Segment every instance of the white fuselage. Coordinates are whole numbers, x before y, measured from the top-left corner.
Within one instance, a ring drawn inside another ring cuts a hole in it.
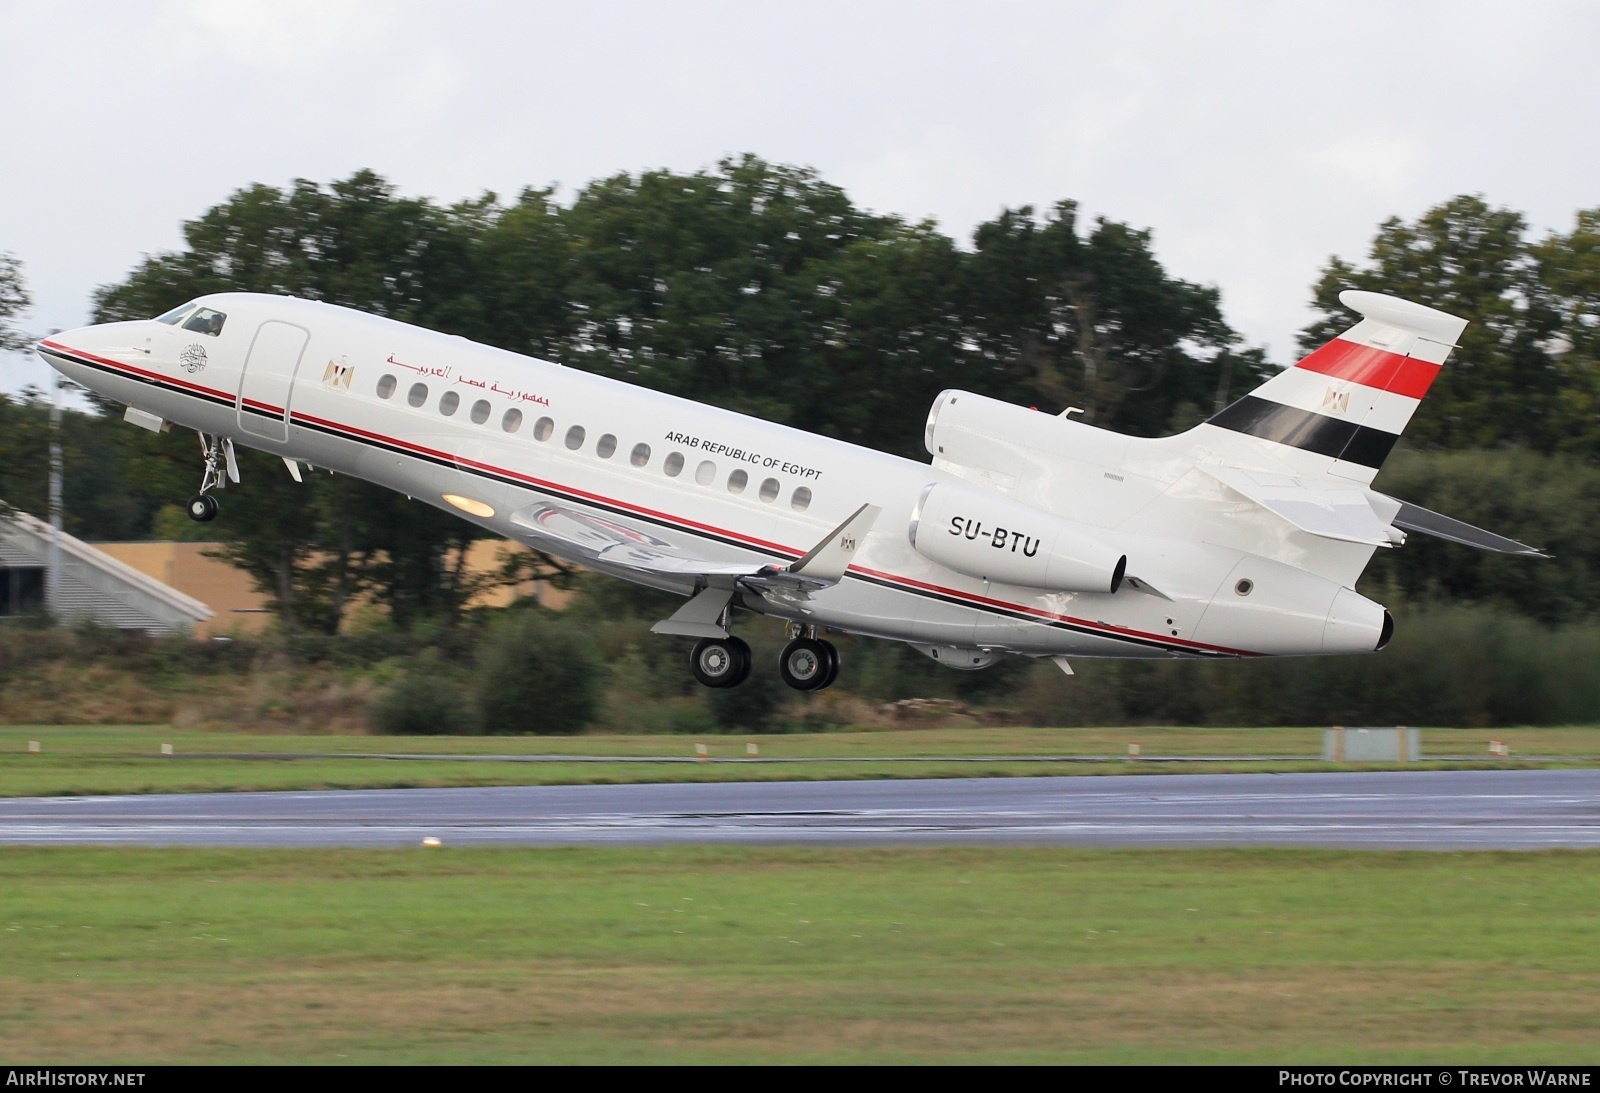
[[[623,577],[689,594],[695,579],[611,566],[560,539],[531,534],[525,514],[549,505],[714,563],[793,562],[865,503],[883,509],[840,582],[804,596],[740,592],[743,607],[811,625],[931,646],[1039,655],[1135,657],[1301,654],[1371,650],[1377,643],[1383,610],[1348,589],[1372,550],[1308,537],[1235,497],[1194,468],[1206,428],[1166,440],[1140,441],[1036,413],[1042,440],[1021,450],[1035,459],[998,483],[950,458],[920,463],[345,308],[282,297],[229,292],[200,301],[227,314],[222,332],[211,336],[148,319],[64,332],[40,345],[54,367],[95,391],[171,423],[384,486],[445,509],[493,532]],[[913,548],[907,529],[928,486],[948,482],[992,492],[1070,519],[1126,557],[1129,580],[1114,592],[1052,591],[1005,584],[946,568]]]

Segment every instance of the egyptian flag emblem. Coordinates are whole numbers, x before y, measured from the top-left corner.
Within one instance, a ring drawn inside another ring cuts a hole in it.
[[[348,391],[353,378],[353,366],[337,363],[330,360],[327,365],[322,380],[323,385],[332,389],[340,391]]]

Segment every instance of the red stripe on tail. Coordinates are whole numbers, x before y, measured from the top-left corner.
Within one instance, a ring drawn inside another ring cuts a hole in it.
[[[1440,370],[1440,366],[1377,348],[1362,345],[1336,337],[1298,363],[1298,367],[1412,398],[1419,399],[1425,395]]]

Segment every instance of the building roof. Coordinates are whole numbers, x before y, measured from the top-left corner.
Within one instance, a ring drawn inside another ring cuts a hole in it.
[[[205,604],[120,561],[63,531],[59,539],[62,567],[58,602],[50,606],[53,613],[63,620],[90,618],[106,626],[155,632],[186,632],[213,616],[213,611]],[[50,524],[16,510],[0,517],[0,567],[48,567],[52,534]]]

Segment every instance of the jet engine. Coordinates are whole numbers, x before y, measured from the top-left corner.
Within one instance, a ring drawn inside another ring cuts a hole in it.
[[[913,512],[909,530],[910,545],[921,555],[958,572],[996,582],[1057,591],[1114,593],[1120,585],[1126,568],[1126,556],[1095,538],[1093,530],[1003,496],[945,481],[925,487]]]

